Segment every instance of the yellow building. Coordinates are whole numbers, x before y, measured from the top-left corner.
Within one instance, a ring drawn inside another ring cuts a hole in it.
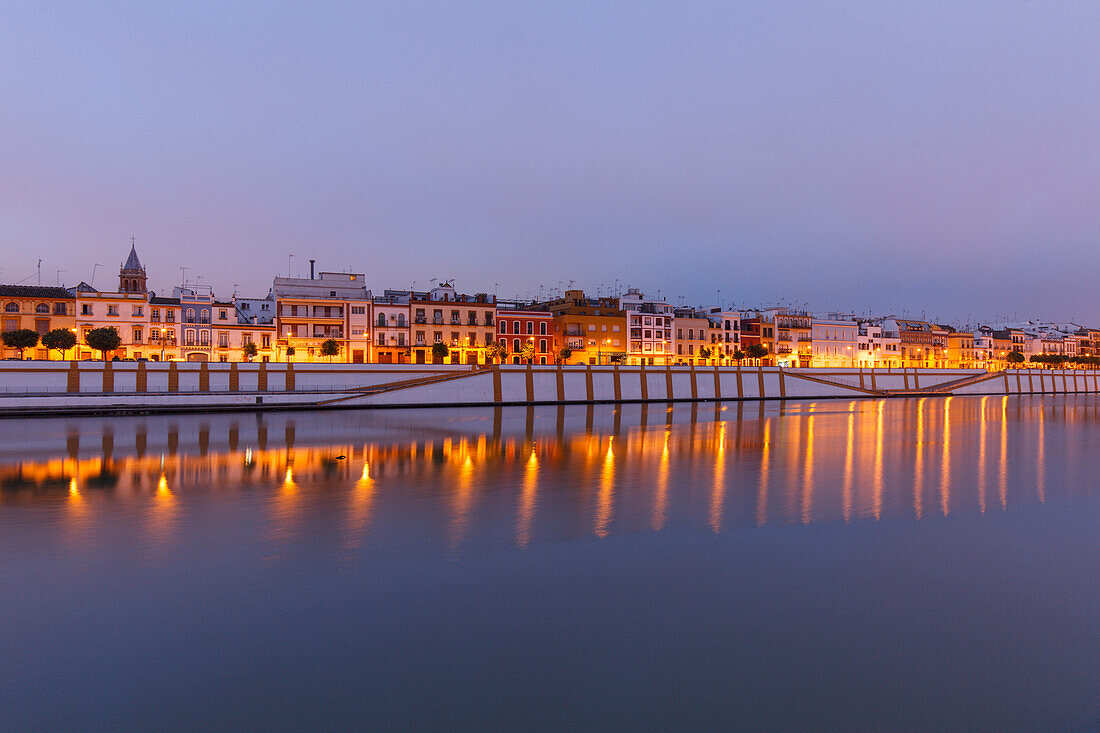
[[[0,333],[25,329],[36,331],[40,338],[50,331],[60,328],[75,329],[75,298],[67,289],[56,287],[9,285],[0,285]],[[25,359],[61,359],[62,355],[39,344],[35,349],[29,349],[24,352]],[[0,344],[0,352],[4,358],[18,358],[18,350],[4,348]],[[71,357],[71,351],[65,357]]]
[[[489,364],[485,348],[496,340],[496,310],[495,297],[487,294],[466,295],[457,293],[450,283],[442,283],[429,292],[415,292],[410,294],[409,309],[413,315],[411,353],[415,363],[429,363],[433,361],[432,349],[434,344],[443,343],[450,349],[446,361],[453,364]]]

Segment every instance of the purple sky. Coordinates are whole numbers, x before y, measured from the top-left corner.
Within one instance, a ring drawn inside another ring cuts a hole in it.
[[[700,3],[418,2],[278,5],[274,3],[29,3],[7,0],[0,11],[0,282],[24,281],[42,257],[43,283],[87,281],[98,261],[97,286],[112,286],[133,234],[156,289],[179,283],[181,265],[223,294],[264,295],[293,252],[298,275],[313,256],[322,269],[366,271],[371,288],[426,286],[431,277],[455,277],[460,290],[526,295],[571,279],[591,292],[615,279],[696,304],[721,298],[740,307],[805,301],[814,310],[907,311],[959,322],[1007,315],[1100,322],[1093,280],[1100,264],[1100,207],[1095,202],[1100,156],[1100,4],[1035,2]]]

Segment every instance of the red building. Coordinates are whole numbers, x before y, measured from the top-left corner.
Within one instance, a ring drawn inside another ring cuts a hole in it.
[[[557,341],[554,331],[553,314],[547,311],[516,309],[508,309],[507,305],[498,303],[497,317],[498,341],[508,351],[504,361],[516,364],[523,363],[522,354],[525,344],[530,343],[534,352],[532,364],[551,364],[555,362],[555,356],[558,350]]]

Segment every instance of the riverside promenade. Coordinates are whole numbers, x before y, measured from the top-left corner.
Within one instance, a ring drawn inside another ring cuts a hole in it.
[[[1100,394],[1100,372],[1093,370],[1028,369],[997,371],[946,369],[802,369],[771,367],[592,366],[542,366],[508,365],[485,367],[458,365],[129,362],[22,362],[0,363],[0,417],[59,414],[113,414],[137,412],[200,412],[258,410],[418,407],[798,399],[906,397],[963,394]]]

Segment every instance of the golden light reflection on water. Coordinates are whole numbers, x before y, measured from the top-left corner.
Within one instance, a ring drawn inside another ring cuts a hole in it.
[[[523,547],[527,546],[531,539],[532,527],[536,508],[538,484],[538,459],[536,451],[533,447],[525,466],[517,520],[516,541],[519,546]]]
[[[718,424],[718,433],[714,448],[714,471],[711,495],[710,520],[710,525],[713,532],[717,533],[721,531],[724,509],[726,482],[725,475],[726,467],[725,463],[726,445],[726,422]]]
[[[595,521],[595,535],[602,538],[607,536],[614,509],[614,499],[615,459],[613,445],[614,438],[609,438],[601,472],[596,516]]]
[[[671,431],[666,429],[663,437],[661,453],[657,476],[656,496],[652,526],[655,531],[661,530],[665,525],[667,517],[669,470],[669,443]]]
[[[602,538],[621,531],[665,531],[691,525],[718,534],[737,526],[928,517],[925,491],[938,491],[938,517],[985,513],[991,503],[1041,504],[1072,490],[1090,491],[1092,467],[1077,481],[1063,480],[1068,460],[1088,462],[1089,451],[1065,454],[1065,442],[1100,424],[1100,399],[1063,408],[1066,398],[1021,398],[980,396],[907,400],[737,405],[726,411],[675,406],[659,427],[647,426],[638,409],[575,417],[550,409],[545,418],[516,420],[525,429],[493,430],[491,421],[480,434],[433,428],[410,439],[408,434],[308,445],[309,425],[301,416],[293,435],[297,445],[276,445],[271,437],[291,432],[265,428],[265,447],[235,431],[233,451],[219,444],[216,427],[191,451],[174,448],[187,437],[172,437],[165,451],[150,446],[145,436],[132,451],[122,430],[112,429],[110,442],[93,435],[85,444],[110,446],[110,454],[81,455],[71,446],[57,455],[0,464],[0,506],[55,500],[68,538],[81,538],[111,506],[134,501],[154,546],[177,540],[184,506],[206,494],[239,494],[257,498],[266,512],[266,535],[283,541],[295,530],[315,527],[314,512],[335,511],[336,536],[348,549],[367,545],[395,517],[426,523],[447,546],[460,547],[506,520],[509,542],[528,548],[542,533],[583,530]],[[419,501],[415,514],[394,508]]]

